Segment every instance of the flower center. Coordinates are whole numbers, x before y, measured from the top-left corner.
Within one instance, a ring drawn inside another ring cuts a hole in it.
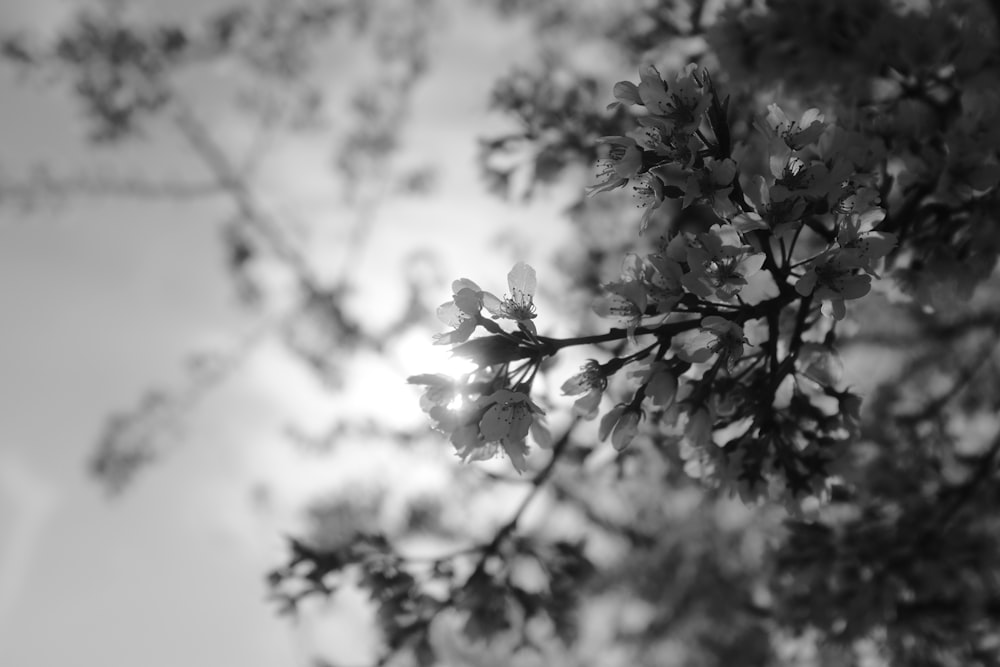
[[[517,320],[529,320],[536,317],[536,309],[533,303],[533,297],[529,296],[523,296],[520,301],[513,298],[506,298],[501,307],[501,311],[504,316],[510,319]]]

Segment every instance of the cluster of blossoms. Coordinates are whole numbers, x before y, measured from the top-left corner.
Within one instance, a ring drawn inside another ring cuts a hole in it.
[[[533,335],[537,332],[533,320],[537,313],[533,301],[537,282],[536,274],[533,268],[523,262],[517,264],[508,275],[510,295],[502,300],[491,293],[482,291],[475,282],[464,278],[452,282],[453,299],[441,305],[436,311],[440,320],[455,329],[435,336],[435,342],[442,345],[466,342],[482,321],[481,311],[485,307],[494,319],[504,318],[514,320],[522,330]]]
[[[508,275],[509,296],[502,299],[481,289],[470,279],[458,279],[453,284],[453,298],[436,309],[439,319],[454,329],[436,336],[436,343],[457,345],[455,353],[468,355],[481,364],[476,372],[459,380],[440,374],[425,374],[410,377],[408,382],[426,387],[420,405],[433,421],[436,429],[449,435],[459,457],[465,461],[486,460],[505,451],[519,473],[524,470],[528,434],[540,445],[548,445],[550,438],[542,420],[543,410],[530,399],[530,391],[538,361],[530,358],[519,367],[512,367],[511,362],[537,354],[533,351],[539,343],[533,319],[537,316],[534,301],[537,280],[534,268],[522,262],[514,266]],[[494,320],[511,319],[518,325],[518,332],[505,332]],[[479,326],[493,332],[495,336],[468,340]],[[489,320],[482,314],[483,308],[493,317]]]
[[[896,237],[892,234],[874,231],[873,226],[885,218],[885,212],[879,208],[872,208],[862,213],[839,214],[837,245],[824,251],[807,263],[805,272],[795,284],[795,289],[803,296],[811,295],[823,301],[823,313],[838,320],[844,319],[846,313],[845,300],[857,299],[866,295],[870,290],[872,277],[879,277],[876,271],[878,264],[896,245]]]
[[[590,195],[624,186],[632,180],[638,207],[647,209],[641,220],[641,230],[645,229],[651,217],[667,197],[676,198],[686,194],[686,203],[696,199],[718,199],[717,194],[725,194],[732,186],[736,170],[731,160],[711,163],[697,174],[683,171],[696,162],[701,144],[696,135],[712,99],[706,76],[700,76],[693,64],[673,78],[669,85],[662,80],[656,68],[649,64],[640,71],[640,83],[619,82],[613,90],[618,101],[612,105],[637,105],[645,107],[649,114],[638,119],[639,127],[625,137],[605,137],[600,140],[611,147],[608,156],[598,162],[597,171],[600,182],[587,189]],[[652,156],[656,164],[651,167],[647,156]],[[670,169],[668,165],[682,166],[681,170]]]
[[[473,390],[486,391],[492,382],[462,382],[441,374],[425,374],[408,378],[411,383],[427,387],[421,399],[421,406],[433,421],[436,429],[449,435],[459,457],[464,461],[476,461],[492,458],[505,451],[518,473],[526,468],[527,440],[529,433],[540,443],[547,445],[549,438],[540,418],[544,413],[524,390],[501,388],[485,393],[473,394]]]
[[[462,460],[481,460],[505,451],[519,471],[526,469],[526,438],[547,444],[541,409],[531,398],[533,381],[542,363],[565,347],[626,339],[633,350],[603,362],[591,358],[560,387],[579,419],[597,420],[606,396],[613,404],[600,418],[598,436],[623,452],[647,429],[654,437],[677,438],[691,474],[730,485],[745,498],[755,498],[774,486],[767,477],[778,477],[793,498],[821,490],[842,442],[853,432],[854,396],[837,385],[837,378],[816,371],[829,365],[833,348],[804,338],[827,340],[846,313],[846,302],[866,295],[897,239],[879,228],[886,217],[870,167],[882,157],[877,152],[859,150],[855,136],[829,125],[815,108],[792,120],[774,104],[756,121],[756,138],[735,152],[726,103],[720,100],[707,73],[690,66],[665,82],[655,67],[642,68],[639,83],[619,82],[615,87],[616,104],[645,108],[629,136],[602,138],[608,153],[598,164],[598,182],[589,189],[591,195],[631,184],[643,213],[639,233],[645,232],[666,200],[674,199],[681,213],[696,212],[708,223],[694,229],[674,227],[651,254],[626,254],[619,278],[605,284],[593,310],[617,325],[604,335],[559,340],[539,335],[535,322],[536,272],[521,262],[508,275],[509,295],[501,300],[466,278],[453,283],[453,298],[438,309],[440,319],[453,328],[436,339],[478,363],[477,371],[459,380],[437,375],[416,376],[410,381],[427,387],[422,404],[439,430],[448,434]],[[609,379],[630,364],[634,369],[612,387]],[[505,330],[497,320],[514,321],[516,330]]]

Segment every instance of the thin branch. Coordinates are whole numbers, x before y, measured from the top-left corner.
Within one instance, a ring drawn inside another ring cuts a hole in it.
[[[175,124],[184,138],[213,174],[222,188],[232,197],[245,221],[255,229],[270,246],[273,252],[294,271],[301,286],[309,293],[320,294],[324,291],[321,283],[304,255],[288,238],[279,222],[263,210],[236,168],[189,108],[179,101],[176,105]]]
[[[980,459],[973,474],[961,486],[954,490],[955,494],[950,501],[941,511],[937,518],[938,524],[944,527],[950,522],[963,506],[970,500],[985,481],[991,476],[995,469],[997,459],[1000,454],[1000,431],[998,431],[988,450]]]
[[[186,415],[210,393],[234,375],[259,346],[295,312],[267,318],[255,325],[234,347],[205,365],[194,368],[185,385],[177,391],[146,395],[157,396],[156,400],[143,402],[135,409],[109,419],[89,465],[92,473],[104,483],[109,494],[116,494],[122,491],[138,467],[152,460],[158,452],[156,439],[177,430]]]
[[[33,199],[76,196],[99,197],[112,197],[124,199],[141,199],[194,200],[218,196],[224,192],[216,183],[205,183],[163,180],[148,180],[131,177],[93,176],[53,176],[45,172],[40,172],[19,182],[0,183],[0,199],[12,198],[31,203]]]
[[[407,628],[398,639],[396,646],[385,652],[376,663],[376,667],[385,667],[396,654],[410,643],[429,631],[430,625],[438,615],[456,604],[460,593],[475,579],[482,576],[491,558],[495,556],[505,541],[515,530],[526,510],[532,503],[553,473],[561,457],[571,441],[572,434],[581,418],[575,416],[553,447],[551,458],[544,468],[531,480],[531,488],[510,518],[499,527],[490,541],[471,551],[481,553],[471,573],[460,587],[455,589],[428,614]],[[463,555],[470,550],[463,550],[458,553]]]
[[[950,388],[928,401],[918,408],[896,417],[898,421],[905,424],[918,422],[938,413],[952,401],[959,397],[964,389],[975,376],[988,366],[987,362],[994,353],[1000,341],[991,339],[984,347],[983,352],[972,361],[959,369],[955,380]]]

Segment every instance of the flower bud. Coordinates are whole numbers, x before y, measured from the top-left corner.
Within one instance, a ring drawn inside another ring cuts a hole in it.
[[[687,424],[685,428],[685,435],[691,444],[698,447],[704,447],[712,443],[712,434],[713,420],[707,408],[700,407],[689,415]]]
[[[611,437],[612,444],[615,449],[620,452],[627,448],[637,434],[640,417],[640,412],[633,410],[629,410],[624,412],[618,420],[613,430]]]

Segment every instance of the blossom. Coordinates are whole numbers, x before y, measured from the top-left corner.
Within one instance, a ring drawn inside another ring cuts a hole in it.
[[[596,300],[593,307],[594,312],[602,317],[615,319],[626,328],[630,341],[634,342],[635,330],[640,324],[645,311],[646,292],[644,287],[639,281],[612,282],[602,286],[606,293]]]
[[[733,223],[737,230],[744,233],[754,230],[763,230],[770,229],[776,237],[789,241],[800,224],[808,202],[802,197],[787,197],[777,200],[772,200],[769,185],[762,175],[755,175],[745,191],[756,209],[756,213],[740,213],[735,216]],[[779,185],[779,197],[787,194],[787,190]]]
[[[669,84],[663,80],[655,66],[648,64],[639,69],[640,81],[639,85],[626,81],[618,82],[614,87],[613,92],[618,102],[613,104],[643,105],[653,117],[657,117],[668,123],[672,131],[691,133],[697,128],[702,115],[707,109],[710,103],[710,96],[695,73],[697,65],[691,64],[679,73],[673,76]]]
[[[450,404],[460,395],[459,384],[455,379],[443,374],[420,374],[407,378],[408,384],[415,384],[424,385],[426,388],[420,399],[420,405],[422,410],[429,413],[434,407],[446,407]]]
[[[518,262],[508,274],[509,296],[502,300],[488,292],[482,293],[482,303],[495,319],[504,318],[514,320],[533,335],[537,333],[533,320],[536,316],[536,311],[533,301],[534,294],[537,286],[537,280],[535,270],[529,265],[523,262]]]
[[[646,311],[648,286],[644,279],[645,267],[640,257],[630,252],[623,261],[622,280],[609,283],[602,286],[606,293],[595,302],[594,310],[599,316],[615,318],[626,327],[630,341],[634,342],[634,333]]]
[[[642,165],[642,151],[634,139],[627,137],[617,137],[611,136],[598,139],[598,143],[610,144],[610,148],[607,157],[598,160],[595,166],[596,176],[599,182],[585,189],[588,195],[592,196],[598,193],[615,189],[626,184],[629,178],[635,176]]]
[[[804,274],[795,284],[796,291],[803,296],[813,295],[815,298],[823,300],[823,313],[837,320],[843,319],[846,314],[845,300],[857,299],[867,294],[871,287],[871,277],[864,273],[857,273],[860,267],[858,258],[854,253],[839,251],[832,251],[814,260]]]
[[[633,188],[637,207],[646,209],[640,221],[640,234],[646,230],[649,221],[656,209],[660,207],[664,199],[664,189],[662,181],[650,172],[646,172],[635,177]]]
[[[671,135],[671,128],[662,119],[650,117],[637,118],[638,126],[626,133],[627,137],[634,139],[641,148],[648,151],[663,155],[670,151],[669,142]]]
[[[712,315],[704,318],[701,322],[701,329],[698,333],[684,341],[678,354],[683,360],[693,363],[700,363],[708,360],[711,356],[718,354],[730,371],[743,355],[744,346],[747,342],[741,325],[721,317]]]
[[[573,404],[573,412],[584,419],[590,420],[596,417],[603,392],[607,386],[607,379],[599,363],[591,358],[581,367],[580,372],[566,380],[561,387],[562,394],[573,396],[580,395]]]
[[[525,465],[524,455],[527,451],[525,440],[537,415],[545,414],[530,398],[527,394],[507,389],[501,389],[482,399],[482,403],[488,405],[479,423],[479,429],[484,441],[499,443],[507,453],[518,472],[523,472]]]
[[[657,156],[659,163],[675,163],[688,169],[695,161],[703,145],[700,139],[693,133],[693,129],[678,127],[675,122],[665,117],[653,115],[636,118],[637,127],[626,133],[626,137],[633,139],[641,149]],[[661,176],[661,180],[667,183],[668,179]],[[657,167],[649,170],[656,174]]]
[[[452,282],[453,299],[439,306],[436,312],[438,318],[444,323],[455,328],[451,331],[434,335],[435,344],[440,345],[458,343],[467,341],[477,326],[477,318],[483,304],[483,293],[476,283],[468,279],[463,278]]]
[[[449,438],[460,460],[464,463],[489,460],[499,455],[502,449],[499,443],[486,441],[479,429],[478,423],[468,423],[460,426],[452,431]]]
[[[459,456],[463,461],[486,460],[496,455],[499,449],[490,445],[481,434],[479,424],[483,411],[478,398],[474,400],[465,400],[435,405],[428,410],[428,414],[432,420],[434,429],[448,435]]]
[[[873,226],[885,218],[885,211],[880,208],[873,208],[861,213],[851,213],[842,220],[838,236],[838,241],[843,253],[850,257],[862,270],[877,277],[873,264],[887,255],[896,244],[896,237],[892,234],[873,231]]]
[[[768,140],[769,163],[772,174],[777,178],[782,178],[782,174],[786,169],[790,159],[798,159],[793,157],[793,152],[818,141],[826,127],[823,118],[818,109],[810,109],[805,112],[799,121],[792,121],[777,104],[771,104],[765,117],[757,121],[757,126]]]
[[[633,372],[632,376],[638,378],[645,386],[646,395],[650,397],[653,405],[662,408],[666,408],[672,404],[677,394],[679,382],[676,373],[672,371],[665,361],[655,361],[646,368]]]
[[[814,199],[825,199],[836,204],[842,197],[843,183],[850,173],[850,165],[844,161],[836,162],[830,167],[819,161],[807,163],[798,157],[793,156],[781,162],[772,162],[772,172],[776,179],[769,192],[771,202],[776,203],[799,197]]]
[[[884,214],[876,216],[871,209],[879,209],[878,204],[881,198],[881,194],[875,186],[862,183],[849,183],[847,190],[832,210],[837,213],[845,214],[854,213],[864,216],[861,224],[868,230],[884,218]]]
[[[530,434],[541,447],[551,444],[551,437],[542,420],[543,410],[532,401],[527,393],[518,387],[497,389],[494,381],[469,381],[468,376],[458,380],[439,374],[422,374],[409,377],[407,382],[427,387],[421,399],[421,407],[428,413],[435,429],[448,435],[460,459],[464,462],[486,460],[505,452],[510,458],[516,470],[521,472],[525,469],[526,437]]]
[[[537,405],[533,403],[527,394],[507,389],[501,389],[482,399],[483,403],[489,405],[485,411],[480,422],[480,429],[486,440],[504,443],[526,438],[535,415],[544,413]]]
[[[640,82],[637,88],[638,95],[642,103],[651,114],[665,116],[671,109],[671,96],[666,85],[656,67],[650,64],[646,64],[639,69]]]
[[[661,158],[660,163],[676,163],[684,168],[691,167],[703,145],[696,135],[676,128],[672,123],[662,117],[648,116],[637,119],[638,127],[628,132],[627,136],[633,138],[644,150],[652,153]],[[655,173],[657,166],[649,170]],[[662,178],[665,182],[669,179]]]
[[[651,113],[663,116],[673,123],[677,131],[684,133],[694,133],[701,121],[702,116],[708,108],[711,102],[711,96],[696,75],[697,65],[692,63],[671,78],[671,82],[666,87],[671,91],[669,103],[655,111],[651,109]]]
[[[687,261],[690,271],[681,278],[684,286],[695,295],[705,298],[715,296],[724,301],[731,301],[748,283],[747,279],[757,273],[762,267],[765,257],[762,253],[753,253],[750,248],[725,245],[716,234],[704,233],[696,236],[695,243],[690,245],[687,251]]]
[[[525,469],[525,457],[527,450],[526,438],[530,431],[538,442],[545,443],[546,429],[535,421],[544,413],[525,393],[508,389],[500,389],[485,396],[479,396],[473,400],[451,401],[445,403],[446,393],[436,393],[445,385],[435,376],[415,376],[409,380],[414,383],[429,385],[428,394],[433,394],[428,412],[438,430],[449,435],[458,456],[463,462],[487,460],[505,451],[518,473]]]
[[[692,174],[688,179],[685,189],[685,194],[682,204],[685,208],[697,201],[706,201],[718,215],[728,218],[736,213],[735,205],[729,200],[729,195],[732,191],[737,171],[736,163],[731,159],[712,161],[707,167]]]
[[[647,290],[648,300],[656,306],[656,312],[664,314],[671,312],[684,296],[683,277],[683,269],[680,261],[671,256],[670,246],[662,253],[648,255],[649,264],[655,269],[649,277]],[[677,235],[670,245],[676,247],[685,243],[684,235]]]
[[[816,108],[811,108],[805,111],[799,121],[792,121],[777,104],[770,104],[765,119],[766,129],[770,130],[770,135],[780,138],[790,150],[798,150],[808,145],[816,143],[826,129],[827,125],[824,121],[824,115]]]

